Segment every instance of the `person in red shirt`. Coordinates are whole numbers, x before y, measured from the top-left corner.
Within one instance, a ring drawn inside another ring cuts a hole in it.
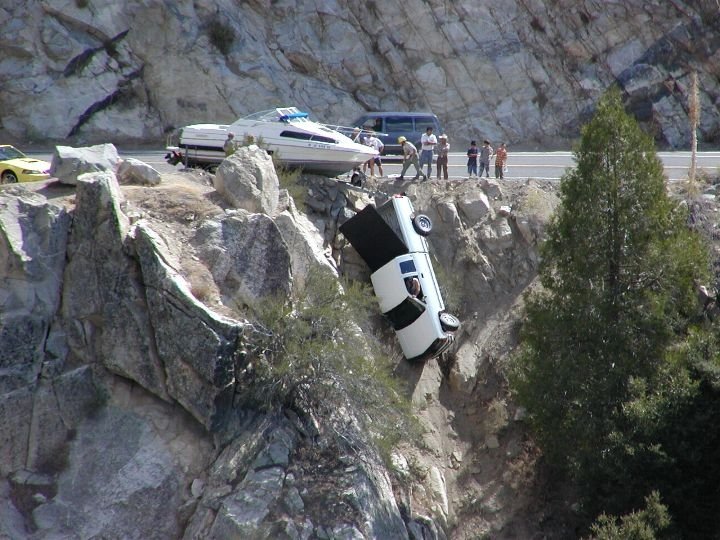
[[[507,152],[505,143],[503,141],[497,149],[495,153],[495,178],[503,179],[505,165],[507,160]]]

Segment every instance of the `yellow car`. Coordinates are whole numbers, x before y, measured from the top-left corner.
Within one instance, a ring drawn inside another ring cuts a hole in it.
[[[49,178],[50,163],[46,161],[34,159],[27,156],[17,149],[10,145],[0,145],[0,184],[4,184],[42,180]]]

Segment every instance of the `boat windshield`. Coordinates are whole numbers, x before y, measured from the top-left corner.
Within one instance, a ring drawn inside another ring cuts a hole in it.
[[[309,121],[309,113],[299,111],[296,107],[285,107],[283,108],[278,108],[257,112],[247,116],[243,119],[250,120],[268,122],[278,122],[293,123]]]

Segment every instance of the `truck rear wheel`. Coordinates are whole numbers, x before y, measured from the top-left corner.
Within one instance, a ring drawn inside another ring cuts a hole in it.
[[[424,236],[428,236],[432,230],[433,225],[431,219],[427,216],[423,214],[417,214],[413,219],[413,226],[415,230],[419,235]]]

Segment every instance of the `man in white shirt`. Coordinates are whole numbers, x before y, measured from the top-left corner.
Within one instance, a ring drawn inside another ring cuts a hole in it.
[[[380,139],[376,137],[375,133],[371,131],[365,141],[365,145],[366,144],[376,150],[379,154],[368,160],[367,165],[369,166],[371,178],[374,178],[374,165],[377,165],[378,167],[380,177],[383,177],[383,172],[381,159],[380,155],[383,153],[384,145]]]
[[[427,177],[431,176],[432,172],[433,153],[437,142],[436,136],[433,133],[433,128],[429,126],[426,129],[426,133],[421,136],[421,153],[419,161],[419,165],[422,170],[423,164],[427,164]]]

